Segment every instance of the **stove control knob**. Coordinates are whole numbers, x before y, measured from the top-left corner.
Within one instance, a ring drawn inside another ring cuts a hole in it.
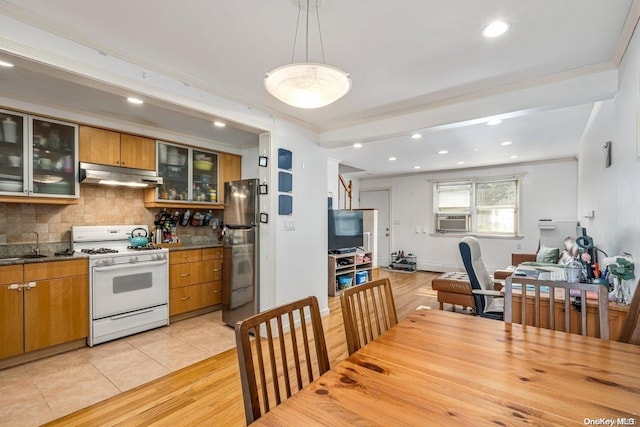
[[[152,256],[152,259],[157,260],[161,260],[165,259],[165,254],[163,253],[159,253],[161,254],[156,254]]]
[[[130,256],[129,262],[132,263],[137,263],[138,261],[138,257],[136,256],[132,256],[131,258]]]

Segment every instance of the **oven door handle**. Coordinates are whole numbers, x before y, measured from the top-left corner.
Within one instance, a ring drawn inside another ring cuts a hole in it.
[[[151,265],[157,266],[156,265],[166,264],[168,260],[164,259],[162,260],[146,261],[139,263],[135,263],[119,264],[110,266],[100,267],[94,267],[92,271],[97,272],[111,271],[129,267],[129,268],[134,267],[139,267]]]

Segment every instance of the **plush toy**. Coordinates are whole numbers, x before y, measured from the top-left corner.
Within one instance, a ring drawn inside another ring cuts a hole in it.
[[[579,248],[575,240],[575,238],[571,237],[566,237],[564,240],[564,248],[561,253],[559,258],[558,263],[564,265],[576,258],[579,254]]]

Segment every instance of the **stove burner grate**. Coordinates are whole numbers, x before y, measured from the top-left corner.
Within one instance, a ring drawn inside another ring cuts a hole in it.
[[[127,249],[134,250],[138,250],[142,251],[147,250],[156,250],[161,249],[157,247],[149,244],[150,245],[142,246],[128,246]]]
[[[106,248],[94,248],[90,249],[82,249],[81,251],[82,253],[91,254],[101,254],[118,253],[118,250],[114,249]]]

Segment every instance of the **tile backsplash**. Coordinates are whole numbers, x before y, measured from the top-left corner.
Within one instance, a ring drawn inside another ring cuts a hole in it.
[[[138,189],[81,185],[79,203],[75,205],[43,205],[26,203],[0,203],[0,245],[9,245],[31,243],[35,242],[33,232],[38,232],[41,243],[54,242],[69,242],[71,225],[134,224],[146,224],[153,230],[153,221],[160,208],[145,208],[143,201],[143,192]],[[191,238],[218,241],[218,231],[207,227],[188,227],[178,227],[178,235],[185,240]],[[214,215],[221,215],[220,211],[214,210]]]

